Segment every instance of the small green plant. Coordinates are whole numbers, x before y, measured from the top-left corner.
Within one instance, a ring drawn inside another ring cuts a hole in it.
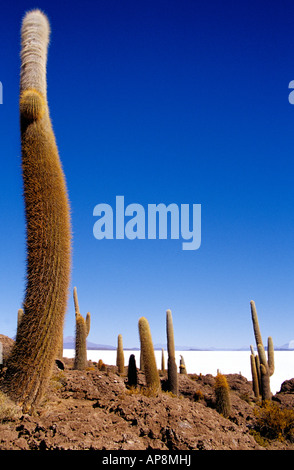
[[[204,398],[203,392],[201,390],[197,390],[194,394],[193,399],[194,397],[194,400],[198,402],[199,401],[203,400]]]

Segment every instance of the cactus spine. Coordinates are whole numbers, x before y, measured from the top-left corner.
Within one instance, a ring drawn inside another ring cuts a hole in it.
[[[224,375],[218,372],[216,377],[215,384],[215,390],[216,406],[216,410],[226,418],[230,415],[231,411],[230,389],[226,378]]]
[[[178,396],[178,377],[177,368],[175,360],[175,354],[174,333],[173,324],[171,310],[166,310],[166,323],[167,339],[168,361],[168,382],[167,386],[169,391]]]
[[[260,330],[258,318],[255,303],[254,301],[250,301],[252,319],[254,332],[258,354],[258,359],[257,372],[259,379],[259,391],[261,394],[262,400],[270,400],[272,395],[270,388],[270,376],[272,376],[274,372],[274,349],[272,337],[268,337],[268,360],[266,357],[265,351]]]
[[[23,19],[21,35],[22,39],[21,62],[20,97],[22,171],[23,178],[27,240],[27,279],[24,303],[24,315],[17,332],[15,344],[9,359],[6,377],[3,388],[10,397],[26,409],[39,402],[45,391],[57,353],[63,329],[64,318],[67,306],[71,261],[71,233],[69,204],[65,180],[50,119],[47,100],[46,79],[46,66],[50,27],[46,16],[37,9],[27,13]]]
[[[86,340],[90,330],[90,313],[88,312],[85,320],[83,316],[82,316],[80,312],[76,286],[74,288],[73,293],[75,309],[76,330],[75,341],[75,354],[74,369],[79,370],[85,370],[87,363],[87,347]]]
[[[117,355],[116,364],[118,369],[118,373],[121,374],[125,373],[124,372],[124,358],[123,345],[123,341],[122,336],[120,333],[118,336],[117,351]]]
[[[158,393],[161,389],[160,379],[156,363],[155,355],[154,350],[150,328],[148,321],[145,317],[141,317],[138,324],[139,328],[140,341],[142,358],[144,371],[146,382],[147,387],[153,391],[154,393]]]

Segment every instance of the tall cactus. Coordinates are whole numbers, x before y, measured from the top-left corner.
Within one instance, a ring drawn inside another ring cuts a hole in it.
[[[73,292],[75,311],[76,328],[75,343],[75,352],[74,369],[79,370],[85,370],[87,363],[87,348],[86,339],[89,333],[90,329],[90,313],[88,312],[86,316],[86,319],[81,315],[79,305],[77,292],[77,288],[75,286]]]
[[[175,358],[175,354],[174,331],[173,326],[172,315],[171,310],[166,310],[166,321],[167,339],[168,361],[168,390],[174,394],[178,396],[178,375],[176,363]]]
[[[154,393],[158,393],[161,389],[160,380],[155,357],[154,349],[152,339],[150,328],[148,321],[145,317],[141,317],[138,324],[139,328],[140,341],[142,358],[144,371],[146,382],[147,387],[153,391]]]
[[[255,303],[254,300],[250,301],[252,322],[253,322],[254,335],[255,337],[258,354],[258,363],[257,372],[259,379],[259,386],[262,400],[270,400],[272,396],[270,388],[270,376],[272,376],[274,372],[274,349],[272,337],[268,337],[268,345],[267,349],[268,355],[268,359],[266,356],[261,334],[259,324]]]
[[[3,388],[10,397],[27,409],[38,403],[43,395],[50,377],[60,342],[67,305],[71,263],[71,233],[69,204],[65,179],[50,119],[47,100],[46,67],[50,28],[47,17],[37,9],[27,13],[23,20],[21,33],[22,39],[21,60],[20,103],[21,147],[27,239],[27,277],[25,297],[23,305],[24,314],[18,329],[14,347],[9,359],[6,377]]]
[[[117,352],[117,356],[116,363],[119,375],[124,373],[124,359],[123,344],[122,335],[120,334],[118,335]]]

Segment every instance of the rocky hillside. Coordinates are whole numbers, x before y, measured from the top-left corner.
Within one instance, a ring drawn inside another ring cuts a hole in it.
[[[240,375],[226,375],[230,387],[231,411],[229,418],[224,418],[215,410],[215,393],[214,388],[215,376],[179,375],[179,397],[174,396],[165,391],[166,375],[161,377],[163,391],[157,396],[150,395],[144,387],[144,375],[139,371],[139,388],[130,390],[127,385],[127,369],[124,375],[118,375],[115,366],[106,366],[106,371],[99,370],[96,363],[88,362],[87,371],[73,371],[73,360],[64,358],[56,366],[44,402],[31,414],[22,414],[21,410],[9,402],[6,397],[0,394],[0,450],[142,450],[151,449],[167,451],[194,450],[294,450],[291,435],[291,429],[283,436],[271,435],[272,439],[262,435],[262,430],[256,413],[260,408],[253,396],[251,383]],[[283,384],[282,389],[273,399],[273,403],[281,410],[292,410],[294,403],[294,379]],[[13,341],[0,335],[6,355]],[[5,376],[5,365],[1,370],[0,381]],[[294,420],[289,426],[294,428]]]

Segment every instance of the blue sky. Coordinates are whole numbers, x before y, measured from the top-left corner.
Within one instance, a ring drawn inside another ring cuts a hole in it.
[[[0,177],[1,190],[0,273],[1,297],[0,333],[15,336],[17,312],[24,298],[25,276],[25,227],[21,171],[18,102],[19,82],[20,24],[25,11],[38,7],[48,14],[52,31],[48,59],[48,98],[53,125],[67,181],[72,213],[73,239],[73,261],[71,286],[64,336],[74,336],[73,286],[77,286],[81,313],[91,312],[91,328],[88,341],[116,345],[118,334],[122,334],[125,347],[139,346],[138,319],[144,315],[149,321],[154,343],[166,342],[165,313],[168,308],[172,310],[176,344],[195,347],[249,347],[254,341],[249,302],[255,300],[264,340],[270,335],[277,347],[294,338],[293,294],[294,106],[289,103],[289,82],[294,79],[294,6],[292,1],[179,1],[87,0],[81,1],[8,1],[1,5],[0,50],[0,80],[3,85],[3,102],[0,106],[1,168]],[[137,203],[146,208],[148,204],[202,204],[202,243],[197,251],[182,251],[181,240],[98,240],[93,237],[94,207],[100,203],[108,203],[114,208],[116,195],[123,195],[126,204]]]

